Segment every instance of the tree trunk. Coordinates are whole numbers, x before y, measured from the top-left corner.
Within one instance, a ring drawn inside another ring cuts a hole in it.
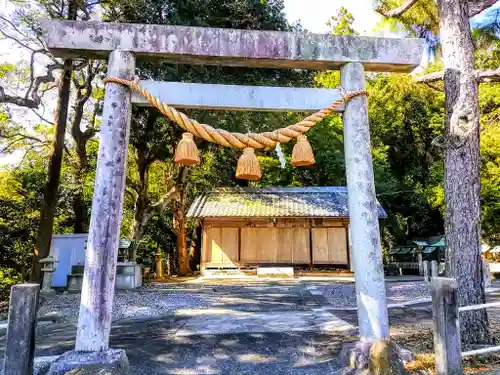
[[[75,217],[74,228],[74,233],[84,233],[88,232],[89,226],[89,211],[84,198],[84,193],[85,179],[88,172],[88,160],[86,147],[88,142],[95,134],[95,121],[97,106],[94,109],[91,122],[91,126],[84,131],[81,130],[81,125],[84,115],[84,109],[87,102],[92,94],[92,82],[97,72],[98,67],[94,67],[93,61],[89,61],[87,67],[84,83],[80,84],[79,79],[74,78],[74,82],[76,87],[76,97],[74,109],[74,114],[71,129],[71,133],[75,143],[76,154],[78,159],[76,165],[73,162],[76,189],[73,201],[73,208]]]
[[[64,142],[70,94],[72,67],[72,60],[68,59],[63,61],[62,81],[59,90],[59,94],[57,106],[55,123],[56,129],[52,147],[48,169],[48,176],[44,191],[44,198],[40,213],[40,220],[33,254],[31,270],[30,281],[34,283],[41,283],[41,266],[39,261],[49,255],[51,239],[53,231],[53,223],[55,210],[58,197],[58,192],[62,161],[64,150]]]
[[[143,205],[136,205],[136,210],[134,216],[134,221],[132,224],[131,232],[134,240],[131,247],[129,251],[128,260],[131,261],[136,261],[137,257],[137,251],[141,240],[143,235],[145,224],[149,218],[145,208],[142,208]]]
[[[134,221],[132,224],[131,232],[134,239],[132,246],[129,251],[128,260],[131,261],[136,261],[139,244],[142,237],[145,225],[151,216],[149,212],[150,208],[149,191],[149,168],[152,162],[147,157],[147,149],[137,148],[137,159],[136,163],[137,169],[137,173],[139,184],[136,188],[137,196],[137,200],[135,206]]]
[[[179,211],[177,217],[179,227],[178,228],[177,238],[176,242],[178,254],[178,271],[180,276],[185,276],[191,273],[190,269],[188,253],[186,237],[186,233],[184,213]]]
[[[485,298],[480,253],[480,169],[478,84],[473,75],[474,67],[474,50],[469,23],[467,2],[463,0],[438,0],[441,40],[445,67],[444,86],[446,99],[445,134],[444,142],[445,150],[445,200],[446,204],[445,223],[447,266],[447,274],[457,280],[459,287],[459,302],[461,306],[485,303]],[[460,323],[462,339],[466,343],[487,343],[491,342],[486,309],[461,314]]]
[[[86,149],[86,140],[82,148],[77,142],[77,153],[78,161],[77,168],[75,171],[75,181],[76,189],[73,200],[73,209],[75,218],[74,225],[74,233],[87,233],[89,228],[89,217],[86,203],[84,197],[84,193],[85,179],[88,167]]]
[[[176,243],[178,262],[178,272],[180,276],[185,276],[191,273],[187,246],[186,233],[186,229],[185,210],[187,198],[188,187],[189,167],[182,167],[179,171],[179,175],[177,181],[178,198],[174,205],[174,226],[177,237]]]

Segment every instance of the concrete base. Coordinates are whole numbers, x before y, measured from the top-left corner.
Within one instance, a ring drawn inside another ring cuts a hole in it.
[[[40,289],[40,294],[48,297],[54,296],[56,293],[56,291],[52,289],[42,289],[41,291]]]
[[[51,364],[50,368],[46,374],[50,375],[122,375],[128,373],[128,360],[124,350],[114,349],[108,349],[107,351],[99,352],[83,352],[69,351],[59,357],[56,361]]]
[[[258,267],[257,270],[257,276],[260,277],[266,277],[287,278],[294,278],[294,268],[292,267]]]
[[[78,293],[81,291],[83,282],[83,274],[69,274],[67,280],[68,280],[67,284],[68,286],[67,288],[68,292],[73,293]]]
[[[409,373],[404,368],[404,362],[409,362],[414,360],[413,354],[409,351],[401,348],[396,344],[389,340],[380,340],[372,343],[359,341],[344,344],[340,354],[340,363],[343,367],[342,375],[359,375],[363,374],[376,375],[405,375]]]

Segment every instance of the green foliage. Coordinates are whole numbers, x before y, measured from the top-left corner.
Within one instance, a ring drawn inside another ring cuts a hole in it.
[[[337,10],[337,15],[331,17],[331,19],[326,24],[331,27],[331,30],[334,35],[359,35],[353,27],[354,17],[345,7],[342,7]]]
[[[9,299],[10,291],[12,286],[22,281],[15,269],[4,268],[0,268],[0,301],[4,301]]]
[[[392,18],[381,17],[381,20],[378,25],[378,28],[383,30],[388,29],[393,32],[399,32],[404,31],[410,36],[423,38],[439,34],[439,25],[438,10],[434,0],[419,0],[408,10],[400,16]],[[382,8],[387,10],[396,8],[407,2],[407,0],[385,0],[381,1],[377,1],[377,5]]]

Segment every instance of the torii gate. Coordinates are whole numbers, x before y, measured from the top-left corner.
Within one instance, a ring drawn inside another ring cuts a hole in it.
[[[134,76],[136,58],[157,58],[178,63],[297,69],[341,69],[341,86],[347,91],[365,90],[365,71],[390,72],[409,72],[421,62],[424,40],[349,36],[321,35],[317,34],[190,27],[163,25],[150,25],[71,21],[43,20],[42,27],[47,47],[55,57],[82,57],[108,59],[108,77],[117,77],[131,80]],[[125,355],[109,349],[109,342],[117,256],[125,183],[125,173],[132,104],[145,105],[144,99],[131,93],[128,88],[114,83],[106,83],[99,150],[75,351],[91,353],[107,353],[108,358]],[[343,109],[344,139],[352,249],[356,286],[360,340],[365,343],[390,338],[379,226],[377,214],[366,96],[359,96],[347,102]],[[144,86],[171,106],[220,109],[317,111],[342,96],[338,90],[320,89],[255,87],[159,82],[140,82]],[[83,364],[70,355],[73,359],[66,361]]]

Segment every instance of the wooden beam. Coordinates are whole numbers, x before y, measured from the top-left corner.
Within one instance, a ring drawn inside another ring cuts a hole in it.
[[[146,81],[141,81],[141,85],[154,95],[173,107],[181,108],[218,109],[223,110],[280,111],[315,112],[329,105],[333,101],[341,98],[340,91],[335,89],[252,86],[245,86],[210,84]],[[150,105],[146,99],[135,92],[132,97],[132,103],[139,105]],[[339,108],[338,112],[342,112],[344,107],[343,103]]]
[[[40,22],[47,48],[57,57],[78,57],[105,58],[112,50],[123,50],[135,53],[138,59],[155,57],[176,63],[298,69],[338,69],[347,62],[362,62],[366,71],[409,72],[419,65],[423,55],[424,39],[409,39],[351,36],[337,36],[329,34],[321,34],[210,28],[164,25],[152,25],[87,21],[66,21],[45,19]]]

